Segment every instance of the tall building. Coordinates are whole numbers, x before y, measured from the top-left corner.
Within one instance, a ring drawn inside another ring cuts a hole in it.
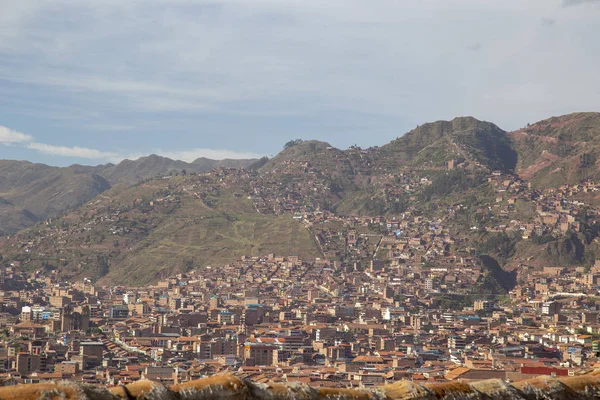
[[[559,313],[561,306],[560,308],[560,303],[559,303],[555,301],[549,301],[551,302],[547,302],[543,303],[542,308],[542,314],[547,315],[554,315]]]
[[[494,302],[485,300],[476,300],[474,303],[474,310],[476,311],[480,311],[480,310],[488,312],[489,311],[493,311],[493,310],[495,306]]]
[[[125,319],[129,317],[129,309],[127,305],[111,305],[109,309],[109,318],[114,319]]]
[[[20,319],[22,322],[27,321],[31,321],[32,319],[32,311],[30,306],[23,306],[21,310]]]
[[[433,291],[434,287],[433,283],[433,279],[429,278],[428,277],[425,281],[425,289],[428,291]]]
[[[16,370],[22,375],[28,375],[33,372],[40,371],[41,365],[41,359],[40,355],[34,355],[23,352],[18,353],[15,359],[16,366]]]
[[[466,345],[466,338],[461,336],[451,336],[449,337],[448,338],[448,347],[449,349],[460,350],[464,350]]]
[[[277,352],[277,347],[272,345],[262,344],[246,343],[244,347],[244,357],[248,365],[264,366],[268,366],[275,365],[277,361],[278,357]]]

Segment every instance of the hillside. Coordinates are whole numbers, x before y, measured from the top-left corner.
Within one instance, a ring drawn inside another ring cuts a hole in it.
[[[309,259],[321,256],[317,246],[307,230],[289,215],[274,216],[258,214],[248,196],[250,188],[241,180],[233,179],[224,184],[216,180],[209,180],[196,176],[180,176],[167,179],[157,179],[127,188],[117,187],[108,191],[79,209],[42,226],[38,225],[12,238],[2,240],[3,255],[8,259],[19,260],[24,268],[32,269],[57,268],[66,276],[88,277],[109,282],[126,280],[142,284],[155,280],[164,275],[217,263],[229,263],[244,255],[257,256],[271,253],[282,254],[297,254]],[[23,248],[22,242],[32,243]]]
[[[153,155],[135,160],[124,160],[116,165],[110,164],[93,167],[77,166],[60,168],[20,161],[0,161],[0,196],[11,203],[11,207],[3,206],[0,212],[0,232],[12,233],[30,225],[37,220],[60,214],[66,210],[80,205],[113,186],[119,184],[131,185],[159,176],[183,173],[201,173],[216,168],[240,168],[255,167],[265,176],[275,180],[302,182],[307,175],[315,175],[333,190],[324,202],[332,206],[337,204],[339,212],[359,214],[382,208],[368,206],[372,201],[385,203],[384,210],[398,210],[407,199],[396,196],[391,199],[382,186],[397,183],[393,180],[381,178],[390,173],[410,173],[414,171],[427,171],[433,175],[446,170],[450,162],[466,171],[489,170],[513,171],[537,187],[546,188],[579,181],[599,178],[600,148],[600,113],[577,113],[543,120],[518,131],[507,133],[493,124],[470,117],[464,117],[424,124],[384,146],[367,149],[352,148],[345,150],[336,149],[328,143],[317,141],[300,141],[287,147],[271,160],[214,160],[201,158],[189,163]]]
[[[263,174],[280,175],[300,175],[310,173],[316,173],[331,182],[336,182],[342,186],[348,185],[352,180],[355,173],[347,150],[346,152],[333,147],[329,143],[313,140],[311,141],[304,141],[288,146],[259,169]]]
[[[514,147],[518,154],[518,162],[515,170],[519,175],[541,188],[556,187],[563,183],[572,184],[588,179],[599,179],[600,153],[600,113],[575,113],[567,115],[548,119],[533,124],[509,134]]]
[[[482,176],[487,172],[497,170],[510,173],[516,165],[517,153],[513,150],[507,133],[491,123],[477,120],[471,117],[461,117],[448,121],[440,121],[424,124],[383,146],[364,150],[350,149],[344,153],[354,162],[354,171],[353,182],[357,185],[349,187],[335,207],[336,212],[353,215],[368,215],[374,213],[389,215],[403,211],[409,202],[416,199],[410,191],[401,190],[402,185],[418,177],[433,181],[433,185],[430,191],[450,193],[480,187]],[[449,169],[452,169],[451,176],[447,176]],[[426,196],[428,202],[431,196]]]
[[[50,216],[54,216],[81,205],[117,184],[132,185],[144,180],[163,175],[178,174],[185,170],[187,172],[205,172],[218,167],[243,167],[251,165],[257,160],[217,160],[201,159],[188,163],[154,155],[134,160],[125,160],[115,166],[111,164],[94,167],[77,165],[61,168],[21,161],[0,160],[0,197],[10,204],[0,204],[0,233],[11,234],[31,225],[38,220],[42,220]]]
[[[99,175],[95,173],[93,168],[74,166],[66,168],[60,168],[26,162],[0,160],[0,198],[5,199],[0,207],[0,231],[10,234],[30,225],[40,219],[63,212],[68,209],[77,207],[106,190],[110,187],[109,183]]]
[[[188,163],[182,161],[172,160],[168,158],[159,156],[153,154],[149,156],[140,158],[136,160],[124,160],[116,165],[109,165],[98,172],[112,185],[120,183],[132,185],[144,180],[155,177],[161,174],[168,174],[174,172],[179,173],[189,167]]]
[[[0,198],[0,236],[7,235],[18,231],[37,222],[38,218],[30,212],[27,211],[14,206],[11,202],[3,198]]]
[[[365,149],[354,147],[342,151],[323,141],[292,141],[273,159],[178,162],[155,155],[115,165],[57,168],[23,162],[0,162],[0,171],[7,179],[0,181],[0,221],[3,233],[9,234],[29,225],[33,227],[0,242],[0,253],[7,262],[17,261],[24,269],[58,270],[67,277],[86,276],[106,283],[125,278],[140,285],[174,272],[237,261],[242,256],[286,255],[298,254],[309,260],[320,256],[345,262],[368,262],[375,256],[387,262],[410,259],[419,264],[454,251],[478,255],[474,268],[482,268],[485,278],[474,283],[501,292],[509,289],[516,276],[504,274],[504,270],[520,271],[525,264],[536,268],[550,265],[588,268],[600,253],[599,188],[593,180],[598,177],[600,113],[579,113],[548,119],[509,134],[493,124],[468,117],[425,124],[386,145]],[[429,247],[401,251],[380,243],[384,236],[392,234],[393,226],[408,228]],[[353,230],[364,236],[358,247],[349,246],[346,236]],[[218,168],[205,173],[200,170],[225,165],[242,165],[248,169]],[[64,216],[35,223],[63,211]],[[353,228],[361,216],[362,226]]]
[[[446,168],[447,162],[453,160],[471,163],[477,166],[497,170],[510,171],[514,169],[518,156],[512,148],[506,132],[491,123],[477,120],[471,117],[461,117],[448,121],[439,121],[422,125],[386,145],[381,147],[377,163],[384,168],[394,168],[400,165],[408,165],[419,168],[428,169]]]

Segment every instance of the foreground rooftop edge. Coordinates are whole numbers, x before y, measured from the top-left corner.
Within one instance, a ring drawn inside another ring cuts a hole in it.
[[[500,380],[489,380],[470,383],[458,381],[418,385],[409,381],[401,381],[372,390],[316,388],[298,384],[264,384],[238,378],[229,374],[218,375],[168,387],[152,381],[139,381],[126,386],[106,388],[65,381],[52,383],[13,386],[0,388],[0,398],[5,400],[20,399],[75,399],[79,400],[128,399],[143,399],[152,400],[171,399],[202,400],[207,399],[274,400],[353,399],[357,400],[450,399],[458,400],[463,399],[532,399],[600,399],[600,369],[585,375],[555,379],[546,375],[525,381],[508,384]]]

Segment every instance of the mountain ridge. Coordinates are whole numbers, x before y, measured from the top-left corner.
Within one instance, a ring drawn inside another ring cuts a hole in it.
[[[56,216],[70,209],[81,205],[117,184],[133,185],[144,180],[164,174],[178,174],[183,171],[193,173],[203,172],[220,167],[246,167],[257,161],[253,159],[243,160],[214,160],[206,159],[201,163],[189,163],[155,155],[151,155],[134,160],[124,160],[117,164],[104,164],[96,166],[88,166],[76,164],[66,167],[59,167],[19,160],[0,160],[0,196],[11,203],[11,207],[4,206],[0,211],[0,233],[11,234],[49,216]]]
[[[590,170],[583,174],[576,168],[578,160],[585,158],[585,162],[595,164],[600,157],[591,156],[571,143],[573,138],[583,138],[595,144],[597,134],[600,124],[600,113],[574,113],[543,120],[519,130],[507,132],[490,122],[482,121],[470,116],[425,123],[384,145],[367,149],[353,148],[341,150],[326,142],[316,140],[294,141],[272,159],[216,160],[201,157],[189,163],[153,154],[136,159],[93,166],[74,164],[68,167],[56,167],[28,161],[0,160],[0,195],[13,203],[13,208],[0,210],[1,218],[0,232],[13,233],[34,223],[19,216],[14,218],[21,222],[10,221],[10,214],[19,215],[23,211],[36,216],[36,220],[59,214],[91,199],[114,185],[123,184],[129,186],[160,175],[206,172],[214,168],[256,168],[262,173],[281,172],[290,161],[304,160],[305,164],[319,169],[336,191],[365,189],[373,170],[397,173],[403,169],[444,170],[450,161],[471,168],[495,169],[520,174],[543,187],[551,186],[556,181],[570,181],[599,175]],[[56,193],[47,194],[44,190],[54,178]],[[554,136],[535,136],[544,129]],[[304,172],[300,170],[289,170],[287,176]],[[44,204],[47,197],[55,199],[49,205]],[[577,121],[584,124],[583,128],[577,126]],[[78,183],[69,182],[76,176]],[[570,160],[559,160],[568,155]],[[342,198],[333,198],[334,203]]]
[[[16,260],[32,267],[47,267],[44,254],[55,254],[65,262],[53,265],[69,276],[88,276],[108,283],[126,277],[130,281],[144,283],[178,271],[231,262],[243,255],[285,254],[300,253],[307,257],[344,258],[344,253],[325,244],[331,233],[309,221],[301,224],[291,218],[323,213],[331,218],[388,217],[393,219],[407,212],[439,220],[449,214],[453,216],[451,228],[457,233],[457,242],[470,243],[471,250],[482,249],[495,260],[488,263],[490,287],[505,291],[511,278],[499,268],[515,268],[519,261],[536,255],[545,264],[581,265],[589,262],[597,248],[599,227],[578,215],[551,217],[577,230],[550,237],[542,229],[539,234],[532,232],[532,217],[549,218],[533,201],[548,187],[557,189],[568,184],[575,185],[597,175],[597,161],[600,157],[599,115],[592,113],[554,117],[511,132],[504,131],[495,124],[467,117],[424,124],[384,146],[341,150],[321,141],[292,141],[273,159],[248,160],[247,168],[219,168],[203,173],[180,169],[185,164],[156,155],[99,169],[75,167],[66,176],[82,176],[78,181],[102,194],[80,206],[74,205],[62,217],[35,224],[39,218],[17,208],[14,198],[1,193],[0,215],[10,213],[22,226],[32,226],[9,240],[0,240],[6,260]],[[490,223],[505,227],[514,220],[522,221],[522,229],[530,229],[535,241],[522,241],[516,237],[503,235],[496,230],[480,232],[478,227]],[[21,182],[28,176],[43,175],[38,167],[11,175],[12,182]],[[123,173],[124,183],[112,184],[101,175],[106,169],[110,180]],[[29,253],[22,253],[18,243],[36,243]],[[591,191],[585,198],[591,206],[600,202]],[[361,258],[375,257],[378,249],[370,248]],[[525,193],[527,197],[507,199],[508,193]],[[55,181],[68,189],[63,174]],[[140,170],[152,177],[138,180]],[[377,236],[379,232],[374,228],[366,235]],[[107,182],[109,187],[100,192],[102,182]]]

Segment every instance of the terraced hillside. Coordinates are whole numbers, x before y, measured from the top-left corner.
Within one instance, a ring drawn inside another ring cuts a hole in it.
[[[89,277],[107,282],[128,281],[143,284],[165,275],[200,267],[231,262],[243,255],[286,254],[298,254],[309,259],[321,255],[309,232],[289,215],[259,215],[248,197],[250,189],[241,178],[224,183],[216,181],[201,181],[198,176],[179,176],[166,179],[156,179],[127,188],[122,186],[111,189],[77,210],[29,229],[14,237],[0,240],[5,258],[19,261],[24,269],[58,269],[66,276]]]

